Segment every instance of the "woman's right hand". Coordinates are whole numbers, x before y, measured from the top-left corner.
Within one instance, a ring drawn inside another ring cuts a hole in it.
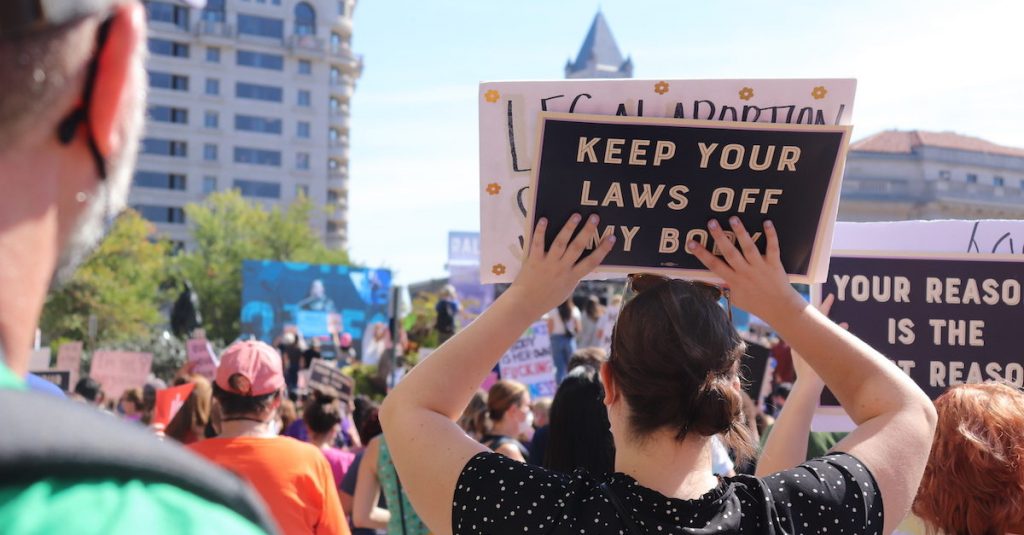
[[[769,221],[764,222],[764,234],[767,242],[765,255],[761,255],[754,242],[738,217],[732,216],[729,222],[740,248],[732,243],[716,220],[709,221],[708,228],[715,243],[722,252],[722,258],[718,258],[696,241],[690,241],[686,246],[707,268],[724,281],[733,304],[764,319],[773,325],[775,320],[800,311],[808,305],[792,287],[781,262],[778,238],[774,225]]]
[[[582,220],[581,214],[574,214],[556,236],[549,248],[545,251],[545,233],[548,223],[547,218],[541,218],[535,227],[530,248],[520,271],[509,291],[518,295],[521,301],[531,308],[529,316],[536,317],[560,305],[569,297],[582,277],[593,271],[610,252],[615,242],[614,234],[607,237],[585,258],[580,258],[597,232],[598,216],[592,214],[574,239],[573,235]]]

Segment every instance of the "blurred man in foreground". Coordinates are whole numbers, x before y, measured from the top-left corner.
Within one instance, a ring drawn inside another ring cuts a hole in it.
[[[84,406],[27,392],[24,381],[33,334],[50,285],[66,279],[103,234],[104,226],[124,207],[142,125],[145,95],[145,19],[142,4],[123,0],[4,0],[0,5],[0,258],[0,402],[5,408],[0,417],[0,525],[5,533],[261,533],[275,529],[258,498],[238,479],[172,445]]]

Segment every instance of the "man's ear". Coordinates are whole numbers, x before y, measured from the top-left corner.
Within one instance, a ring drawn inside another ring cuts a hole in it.
[[[608,362],[604,362],[601,364],[600,373],[601,381],[603,384],[605,395],[603,402],[606,406],[609,406],[618,399],[619,394],[616,387]]]
[[[108,37],[101,51],[89,109],[89,124],[93,138],[103,156],[108,157],[120,151],[123,143],[120,126],[124,115],[131,109],[130,100],[140,85],[133,63],[138,47],[142,46],[146,31],[144,7],[138,2],[127,2],[116,9],[112,17]]]

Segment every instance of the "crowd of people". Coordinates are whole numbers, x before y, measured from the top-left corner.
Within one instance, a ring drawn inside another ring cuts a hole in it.
[[[730,219],[731,242],[718,220],[707,225],[723,256],[717,257],[695,242],[686,245],[729,289],[731,301],[767,321],[790,345],[795,382],[773,389],[774,424],[743,391],[740,365],[746,347],[721,305],[722,287],[649,275],[631,275],[614,327],[601,322],[600,303],[588,298],[581,312],[567,296],[610,250],[615,236],[608,237],[587,257],[582,256],[598,225],[596,218],[571,217],[549,246],[543,240],[548,221],[541,220],[517,280],[486,312],[459,332],[445,322],[442,345],[390,391],[380,407],[358,392],[350,401],[321,391],[302,391],[293,375],[303,355],[255,341],[237,341],[223,352],[213,380],[183,371],[172,383],[193,385],[189,397],[165,426],[152,420],[156,393],[167,386],[156,381],[109,400],[91,377],[76,383],[71,402],[27,374],[32,337],[49,287],[67,280],[126,200],[145,107],[145,20],[141,3],[127,0],[14,0],[0,4],[0,73],[5,81],[0,107],[0,245],[0,404],[0,531],[13,534],[258,533],[863,533],[1024,534],[1024,393],[1004,384],[957,385],[932,402],[899,368],[801,299],[788,283],[779,259],[778,238],[770,222],[762,228],[768,251],[762,255],[738,219]],[[529,325],[547,313],[559,386],[553,399],[533,399],[527,386],[506,380],[479,390],[498,359]],[[827,385],[857,426],[844,437],[813,437],[809,424],[818,398]],[[459,306],[452,294],[437,309],[454,318]],[[599,349],[610,336],[610,352]]]

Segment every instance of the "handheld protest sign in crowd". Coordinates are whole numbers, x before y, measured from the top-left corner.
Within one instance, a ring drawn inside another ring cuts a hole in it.
[[[142,386],[147,380],[151,370],[153,358],[152,353],[121,351],[98,350],[93,353],[91,366],[89,375],[101,384],[108,399],[119,399],[122,393],[128,389]]]
[[[738,215],[747,228],[758,229],[770,218],[782,239],[782,263],[793,282],[811,283],[825,278],[850,128],[843,126],[758,125],[667,119],[589,116],[545,113],[540,117],[540,151],[532,185],[534,201],[528,215],[532,225],[543,217],[553,221],[566,221],[573,213],[598,214],[602,219],[592,247],[607,235],[616,235],[616,246],[601,265],[601,271],[627,273],[642,271],[681,277],[707,277],[706,267],[684,246],[691,239],[718,253],[718,248],[706,229],[707,220]],[[761,231],[753,230],[752,239],[763,250],[766,241]],[[559,225],[549,225],[545,241],[551,242],[559,230]]]
[[[554,363],[547,321],[538,321],[533,324],[504,354],[498,364],[500,378],[518,381],[528,387],[532,398],[547,397],[553,397],[557,388]]]
[[[541,148],[538,126],[541,112],[713,121],[807,125],[850,125],[856,83],[853,79],[731,80],[631,80],[573,80],[542,82],[488,82],[480,84],[480,199],[481,215],[480,274],[483,283],[511,282],[519,269],[531,226],[528,211],[533,202],[532,175]]]
[[[831,316],[836,322],[848,322],[850,331],[894,361],[933,399],[957,384],[997,381],[1024,388],[1024,375],[1018,329],[1024,318],[1022,303],[1022,278],[1024,259],[1016,255],[947,255],[931,253],[893,255],[889,253],[838,253],[833,256],[828,279],[821,287],[821,295],[835,295]],[[827,392],[822,401],[823,406],[835,406],[839,403]]]

